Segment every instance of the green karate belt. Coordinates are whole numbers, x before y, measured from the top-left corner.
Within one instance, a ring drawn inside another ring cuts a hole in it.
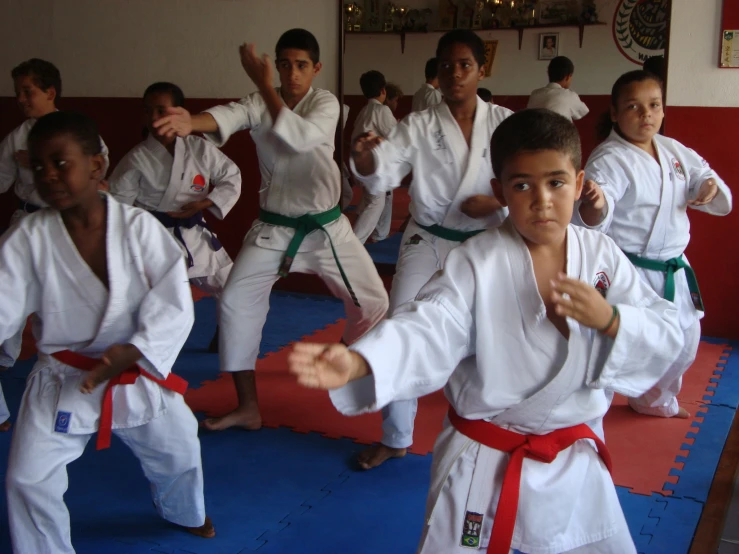
[[[339,260],[329,233],[325,230],[324,226],[342,217],[340,207],[336,206],[330,210],[316,214],[309,214],[298,217],[290,217],[260,209],[259,220],[268,224],[295,229],[295,233],[286,251],[279,268],[278,274],[282,277],[287,277],[291,266],[301,244],[309,232],[321,229],[328,236],[332,251],[335,260],[343,281],[349,292],[355,306],[361,307]]]
[[[422,225],[416,222],[417,225],[421,228],[435,236],[447,240],[461,243],[474,236],[482,232],[484,230],[467,231],[463,231],[447,228],[436,224],[429,226]]]
[[[629,253],[625,253],[634,266],[649,270],[662,272],[666,274],[664,293],[664,298],[669,301],[674,302],[675,292],[675,273],[681,269],[685,271],[691,297],[694,305],[698,310],[705,311],[696,276],[694,270],[684,261],[682,254],[681,256],[662,261],[640,257]]]

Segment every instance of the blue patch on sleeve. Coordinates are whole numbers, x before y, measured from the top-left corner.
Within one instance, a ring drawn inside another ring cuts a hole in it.
[[[68,431],[72,415],[71,412],[58,411],[55,423],[54,431],[61,433],[68,433]]]

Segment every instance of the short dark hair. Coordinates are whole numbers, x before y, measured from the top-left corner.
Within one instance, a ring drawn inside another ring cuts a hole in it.
[[[166,82],[156,82],[149,86],[145,91],[143,97],[145,100],[148,95],[155,94],[166,93],[170,95],[174,107],[180,107],[184,106],[185,98],[184,94],[180,87],[172,83]]]
[[[548,72],[549,82],[555,83],[563,80],[574,73],[574,64],[570,59],[564,56],[557,56],[550,61],[547,71]]]
[[[438,43],[436,53],[436,58],[441,58],[442,53],[455,44],[461,44],[469,47],[479,67],[485,66],[485,48],[483,40],[477,34],[471,30],[465,29],[457,29],[446,33],[441,37]]]
[[[276,58],[280,58],[281,52],[286,49],[292,49],[303,50],[307,52],[311,61],[314,65],[318,63],[320,59],[320,50],[318,42],[314,35],[310,32],[304,29],[296,28],[287,31],[281,35],[276,45]]]
[[[643,70],[656,76],[663,81],[665,70],[665,60],[664,56],[652,56],[645,61],[643,65]]]
[[[663,97],[664,95],[664,88],[663,83],[660,77],[656,75],[643,70],[635,70],[623,74],[617,79],[612,88],[611,97],[611,103],[613,106],[617,106],[620,94],[625,87],[636,82],[642,82],[650,80],[656,82],[660,88]]]
[[[82,113],[67,111],[56,111],[40,117],[30,131],[28,137],[29,150],[39,142],[61,134],[68,134],[73,140],[79,144],[85,154],[90,156],[100,154],[102,150],[98,127],[92,118]]]
[[[56,94],[56,99],[61,98],[62,90],[62,82],[60,73],[58,69],[53,63],[37,58],[32,58],[20,64],[11,70],[11,75],[12,79],[28,76],[32,78],[36,86],[43,91],[47,91],[50,87],[54,87]]]
[[[490,102],[492,99],[492,93],[489,89],[485,88],[478,88],[477,90],[477,94],[482,100],[486,102]]]
[[[431,58],[426,62],[424,71],[425,77],[427,81],[435,79],[438,75],[438,59],[435,57]]]
[[[579,170],[581,166],[581,144],[579,134],[574,124],[568,119],[556,113],[546,109],[527,109],[516,113],[505,119],[494,131],[491,141],[491,155],[493,170],[496,177],[500,179],[503,173],[506,163],[519,153],[552,150],[565,154],[570,158],[575,169]]]
[[[397,98],[402,98],[404,94],[401,88],[397,85],[393,83],[387,83],[386,86],[387,100],[391,100]]]
[[[384,76],[381,72],[375,70],[371,70],[361,75],[359,82],[360,82],[360,87],[364,96],[369,99],[379,97],[386,85],[386,80]]]

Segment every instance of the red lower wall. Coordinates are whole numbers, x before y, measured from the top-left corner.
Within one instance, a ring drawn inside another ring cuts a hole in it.
[[[739,210],[735,205],[732,213],[724,217],[716,217],[691,210],[691,241],[686,253],[696,272],[706,307],[706,314],[702,325],[703,335],[726,338],[739,339],[739,297],[736,292],[739,281],[739,240],[735,241],[739,228]],[[739,128],[739,108],[681,107],[667,107],[665,134],[696,150],[726,182],[737,201],[737,172],[739,168],[735,144],[731,139],[733,129]]]
[[[696,270],[705,299],[707,314],[703,322],[703,334],[739,340],[739,298],[734,291],[739,275],[739,241],[735,242],[730,238],[739,230],[739,216],[736,212],[722,218],[692,212],[692,238],[687,254]],[[739,127],[739,108],[668,107],[666,122],[666,134],[693,148],[702,155],[735,191],[736,154],[727,130]],[[97,120],[102,135],[109,147],[112,166],[141,139],[141,100],[136,98],[70,98],[61,100],[59,108],[86,112]],[[248,133],[238,133],[222,150],[240,166],[243,180],[242,197],[224,222],[210,220],[229,253],[234,257],[238,253],[243,237],[258,213],[258,193],[260,178],[254,145]],[[598,117],[608,110],[609,96],[582,96],[583,100],[590,108],[590,114],[576,124],[582,137],[584,161],[597,143],[595,128]],[[0,136],[4,136],[23,121],[13,98],[0,98]],[[360,96],[346,96],[345,103],[351,107],[345,134],[345,153],[348,153],[348,138],[355,118],[365,99]],[[0,196],[0,228],[5,226],[16,205],[12,191]],[[294,275],[281,284],[281,288],[309,288],[320,291],[312,277]],[[516,111],[525,107],[527,96],[497,96],[495,102]],[[215,99],[192,99],[187,106],[193,113],[224,101]],[[406,95],[401,101],[398,115],[402,117],[410,111],[411,97]]]

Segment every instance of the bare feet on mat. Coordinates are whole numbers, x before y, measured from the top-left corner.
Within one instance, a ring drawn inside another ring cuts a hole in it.
[[[0,424],[0,432],[5,432],[9,431],[12,425],[12,423],[8,420],[6,420],[6,421]]]
[[[377,444],[366,449],[359,454],[357,458],[357,462],[361,468],[367,470],[377,467],[389,459],[394,458],[401,458],[405,456],[407,452],[407,448],[392,448],[381,444]]]
[[[679,409],[678,413],[674,416],[673,417],[680,419],[687,419],[691,417],[691,414],[683,407],[679,407]]]
[[[215,418],[207,418],[200,423],[200,426],[211,431],[219,431],[235,427],[247,430],[257,430],[261,428],[262,422],[258,407],[252,408],[244,408],[240,407],[233,411],[221,417]]]
[[[202,526],[198,527],[184,527],[188,532],[196,536],[204,538],[211,538],[215,537],[216,533],[210,517],[206,516],[205,522]]]

